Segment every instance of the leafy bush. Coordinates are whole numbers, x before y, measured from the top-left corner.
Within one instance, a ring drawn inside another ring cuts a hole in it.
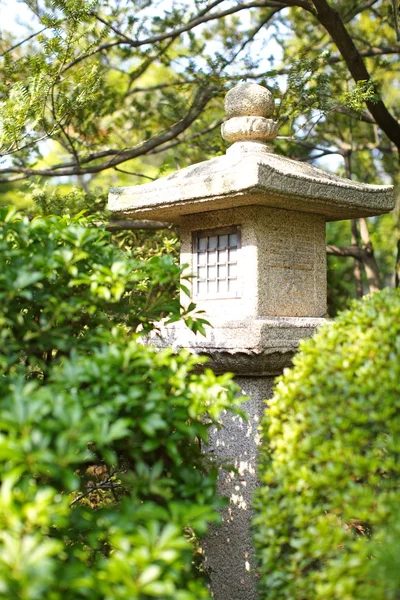
[[[54,370],[45,385],[13,377],[11,382],[2,379],[0,413],[0,460],[2,479],[0,495],[0,597],[20,599],[127,599],[167,598],[190,600],[210,597],[192,567],[192,546],[189,539],[205,533],[208,522],[216,520],[216,510],[220,505],[215,493],[216,468],[205,474],[206,466],[197,442],[207,440],[207,431],[221,410],[231,407],[233,386],[227,377],[218,378],[208,371],[201,376],[191,373],[198,359],[185,352],[175,355],[169,350],[158,352],[133,340],[125,346],[122,338],[109,345],[98,348],[88,357],[73,357]]]
[[[397,503],[384,529],[379,537],[374,543],[371,554],[375,560],[368,574],[368,580],[371,586],[376,586],[379,581],[378,589],[381,590],[381,598],[392,600],[398,600],[400,592],[400,559],[399,550],[400,528],[400,515],[399,504]]]
[[[263,430],[267,443],[262,452],[261,469],[262,484],[256,499],[255,537],[261,573],[261,597],[267,599],[320,600],[389,600],[400,597],[387,577],[375,579],[370,574],[379,572],[376,557],[386,542],[389,522],[398,498],[400,477],[400,291],[387,290],[352,305],[352,310],[342,313],[337,320],[322,327],[314,338],[303,342],[300,353],[294,358],[294,368],[287,370],[280,379],[263,421]]]
[[[92,226],[83,216],[73,218],[52,216],[35,218],[31,222],[27,217],[2,209],[0,213],[0,336],[1,343],[0,366],[4,369],[23,365],[36,372],[44,373],[53,361],[70,354],[73,348],[88,352],[114,325],[124,323],[132,332],[139,328],[146,334],[163,315],[173,321],[183,317],[197,330],[202,328],[203,320],[193,320],[193,305],[185,312],[177,299],[171,298],[171,288],[178,287],[180,271],[178,266],[170,255],[155,256],[146,261],[131,258],[112,245],[110,234],[101,228]]]
[[[92,192],[86,192],[82,188],[56,185],[36,186],[30,185],[31,199],[34,203],[33,209],[36,215],[45,216],[55,215],[60,216],[75,216],[84,214],[97,223],[103,223],[112,234],[112,240],[114,244],[129,250],[132,258],[141,260],[150,258],[155,255],[160,256],[171,255],[179,261],[179,241],[172,225],[167,229],[155,230],[137,229],[133,230],[119,229],[112,215],[106,210],[107,202],[107,196],[101,188],[97,188]],[[176,295],[177,281],[172,281],[170,295]],[[29,194],[24,193],[24,199]]]
[[[109,244],[106,232],[88,226],[83,219],[41,218],[32,221],[9,213],[0,229],[1,262],[0,289],[3,340],[0,351],[0,598],[19,600],[110,600],[116,598],[130,600],[166,599],[193,600],[210,597],[195,563],[194,551],[209,522],[217,520],[216,509],[222,504],[215,494],[216,470],[202,455],[199,444],[207,441],[209,426],[217,424],[221,410],[231,410],[236,389],[229,376],[217,377],[209,370],[197,375],[195,369],[199,360],[187,352],[159,351],[141,344],[135,329],[150,330],[156,317],[178,318],[180,309],[177,303],[168,304],[164,288],[179,272],[174,264],[157,257],[145,263],[131,260]]]

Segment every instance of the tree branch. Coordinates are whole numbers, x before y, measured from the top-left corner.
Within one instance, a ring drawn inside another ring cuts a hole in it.
[[[361,247],[355,245],[343,247],[339,247],[334,245],[326,245],[326,254],[338,256],[348,256],[360,261],[361,261],[365,269],[368,281],[370,292],[377,292],[382,288],[379,270],[371,245],[367,246],[364,245]]]
[[[347,23],[364,11],[370,8],[376,4],[379,0],[369,0],[360,6],[355,6],[349,10],[349,11],[344,17],[344,21]]]
[[[201,113],[216,91],[216,88],[200,88],[197,93],[193,102],[188,112],[185,117],[164,131],[137,145],[132,148],[123,150],[107,150],[93,154],[80,161],[78,167],[75,162],[58,165],[44,169],[38,169],[15,166],[0,170],[0,176],[9,173],[14,173],[28,177],[32,175],[36,175],[52,177],[79,175],[90,173],[97,173],[109,168],[114,167],[126,161],[148,153],[165,143],[175,138],[181,133],[186,130]],[[110,156],[112,157],[109,161],[96,165],[83,167],[82,165]],[[8,182],[14,180],[9,178],[1,178],[0,183]]]
[[[397,242],[397,252],[395,268],[395,288],[400,287],[400,238]]]
[[[363,50],[359,51],[360,56],[364,58],[368,57],[383,56],[392,54],[396,54],[400,53],[400,45],[394,45],[392,46],[371,47],[367,50]],[[341,56],[336,56],[334,57],[330,57],[328,61],[327,60],[328,64],[335,64],[341,62],[344,58]]]
[[[0,58],[4,57],[7,54],[11,52],[33,38],[37,36],[43,32],[48,29],[47,25],[46,27],[44,27],[40,30],[32,34],[23,40],[10,47],[1,54],[0,53]]]
[[[178,139],[174,140],[169,143],[159,147],[148,153],[152,155],[159,153],[176,146],[179,145],[185,141],[189,141],[197,138],[209,133],[222,125],[224,119],[220,119],[200,131],[193,134],[189,136],[184,140]]]
[[[302,146],[306,148],[306,149],[319,151],[324,153],[324,155],[332,154],[336,154],[343,155],[343,151],[336,149],[332,150],[318,146],[310,142],[308,142],[300,138],[295,138],[291,136],[277,136],[277,140],[285,140]]]
[[[345,106],[335,105],[329,112],[336,112],[356,119],[363,122],[376,125],[376,122],[368,112],[360,113],[355,114],[352,110]]]
[[[108,223],[105,227],[107,231],[113,232],[117,232],[127,230],[156,230],[171,229],[173,226],[173,224],[164,222],[157,221],[143,220],[116,220]]]
[[[361,81],[370,81],[370,75],[357,48],[342,21],[338,12],[330,6],[326,0],[312,0],[317,12],[316,16],[318,20],[327,30],[342,56],[353,78],[356,82]],[[366,103],[369,110],[378,125],[387,136],[396,146],[400,153],[400,124],[389,112],[382,99],[380,99],[376,102],[367,101]]]
[[[89,57],[105,49],[118,45],[128,45],[134,48],[138,48],[144,45],[152,45],[170,38],[174,38],[195,28],[198,26],[211,21],[220,19],[251,8],[267,8],[280,9],[286,6],[298,6],[310,10],[310,3],[306,0],[264,0],[240,4],[236,6],[221,11],[208,14],[204,14],[204,11],[200,13],[183,25],[174,29],[139,40],[132,39],[122,33],[123,38],[113,42],[105,43],[101,45],[89,52],[83,54],[72,61],[65,67],[64,72]],[[108,22],[105,26],[109,27]]]
[[[238,49],[229,59],[230,60],[225,60],[221,69],[221,70],[232,63],[245,48],[248,44],[252,42],[260,31],[272,18],[276,13],[281,11],[284,7],[283,6],[272,9],[267,16],[259,21],[255,28],[251,31],[246,40],[242,43]]]
[[[349,246],[341,247],[333,245],[326,245],[326,251],[328,255],[332,255],[346,257],[351,257],[362,261],[366,252],[361,248],[355,245],[353,246]]]
[[[153,181],[156,179],[154,178],[140,173],[128,171],[120,168],[116,166],[114,168],[115,171],[130,175],[147,179],[151,180],[149,181]]]
[[[370,290],[371,293],[376,292],[382,289],[382,285],[379,267],[375,257],[373,247],[369,233],[367,222],[365,218],[359,218],[358,220],[361,240],[362,242],[362,247],[366,253],[363,262]]]
[[[88,486],[87,491],[80,494],[70,503],[70,508],[84,498],[88,496],[92,493],[98,490],[109,490],[113,491],[116,488],[121,488],[123,485],[116,483],[112,481],[113,473],[103,482],[92,486]]]
[[[353,273],[355,285],[356,298],[361,298],[363,295],[362,269],[362,263],[360,260],[356,259],[355,258],[353,268]],[[359,235],[357,223],[357,219],[351,219],[351,239],[352,245],[359,245]]]

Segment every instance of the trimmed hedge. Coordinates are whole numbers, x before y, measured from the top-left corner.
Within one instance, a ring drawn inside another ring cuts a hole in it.
[[[352,309],[341,314],[337,320],[322,327],[314,338],[301,343],[301,352],[294,358],[294,367],[279,378],[274,397],[270,402],[263,423],[263,433],[267,443],[262,451],[260,468],[262,484],[256,496],[255,539],[260,569],[260,597],[269,600],[390,600],[399,597],[399,592],[386,577],[373,577],[380,572],[377,559],[389,536],[389,524],[399,499],[400,467],[400,290],[385,290],[358,303],[353,303]]]

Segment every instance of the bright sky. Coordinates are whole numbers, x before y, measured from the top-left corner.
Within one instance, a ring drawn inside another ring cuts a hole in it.
[[[40,27],[39,23],[36,20],[31,10],[26,5],[24,2],[19,2],[16,0],[0,0],[0,31],[3,30],[13,31],[16,35],[21,34],[23,37],[26,33],[26,27]]]

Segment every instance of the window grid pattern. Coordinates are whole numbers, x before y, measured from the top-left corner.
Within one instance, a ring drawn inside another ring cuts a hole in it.
[[[195,286],[196,296],[217,296],[236,297],[238,294],[238,251],[240,247],[239,227],[232,227],[219,230],[215,230],[200,232],[196,232],[194,245],[196,262],[195,275],[196,275]]]

